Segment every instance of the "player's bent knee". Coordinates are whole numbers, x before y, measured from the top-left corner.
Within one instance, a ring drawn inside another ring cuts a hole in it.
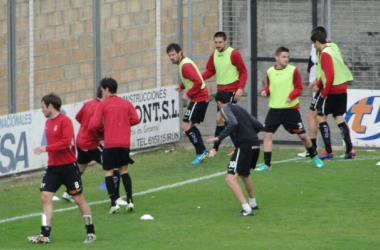
[[[189,130],[191,127],[191,123],[183,122],[182,121],[181,126],[182,130],[185,131]]]
[[[84,201],[85,203],[85,200],[82,194],[80,194],[72,196],[72,198],[78,205],[83,203]]]
[[[218,112],[219,115],[216,116],[216,122],[218,126],[224,126],[224,122],[220,114]]]

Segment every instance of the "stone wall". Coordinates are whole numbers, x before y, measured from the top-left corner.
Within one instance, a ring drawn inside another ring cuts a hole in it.
[[[42,96],[50,92],[55,92],[61,96],[64,103],[80,102],[92,98],[94,93],[93,38],[93,0],[85,0],[65,1],[59,0],[34,0],[34,89],[33,98],[35,109],[39,108]],[[100,0],[101,20],[101,75],[114,77],[119,82],[119,92],[125,92],[153,88],[157,86],[156,39],[156,0]],[[16,2],[17,24],[17,112],[25,111],[30,109],[29,90],[29,1],[24,0]],[[172,65],[166,54],[166,47],[169,43],[178,42],[178,11],[177,0],[161,0],[161,41],[161,57],[162,87],[178,83],[177,67]],[[213,49],[212,36],[217,28],[217,0],[209,1],[192,1],[193,18],[192,27],[193,38],[192,43],[194,54],[206,50],[211,53]],[[0,115],[8,114],[7,61],[7,0],[0,0],[0,31],[2,35],[0,39],[0,78],[2,82],[0,108]],[[184,51],[186,54],[187,40],[187,1],[184,1],[183,11],[184,15]],[[200,64],[205,65],[205,61]]]
[[[45,94],[54,91],[62,97],[64,103],[80,102],[92,98],[94,93],[93,36],[93,0],[34,0],[34,88],[30,94],[29,69],[30,65],[29,50],[29,0],[16,0],[16,4],[17,112],[29,110],[32,97],[35,109],[39,108],[41,97]],[[172,65],[166,54],[166,46],[170,43],[178,43],[178,0],[161,0],[160,24],[161,32],[156,35],[156,0],[100,0],[101,18],[101,76],[113,76],[119,83],[119,92],[126,92],[157,87],[157,72],[162,72],[161,85],[166,86],[178,83],[177,67]],[[380,51],[380,32],[378,28],[380,23],[379,5],[370,0],[343,0],[339,2],[332,1],[333,21],[333,40],[339,44],[346,62],[353,70],[356,81],[352,87],[371,88],[378,88],[380,80],[380,67],[377,59]],[[223,0],[223,13],[219,13],[218,4],[220,0],[193,0],[191,7],[191,42],[188,41],[188,1],[183,0],[183,52],[195,61],[202,72],[205,68],[208,58],[214,50],[213,35],[219,29],[218,18],[222,15],[224,29],[231,39],[231,46],[240,51],[249,67],[249,56],[247,44],[249,37],[247,30],[247,11],[246,0]],[[295,0],[290,1],[272,0],[259,0],[257,9],[258,37],[257,43],[260,57],[274,57],[274,51],[280,46],[288,47],[293,58],[308,58],[311,44],[310,39],[310,32],[312,28],[312,8],[311,1]],[[0,0],[0,96],[0,115],[8,114],[7,33],[7,0]],[[275,62],[259,62],[257,88],[261,90],[266,70]],[[300,70],[304,83],[308,84],[307,63],[294,63]],[[216,93],[215,79],[209,79],[207,83],[211,93]],[[158,45],[160,45],[161,63],[156,62]],[[227,29],[227,24],[232,22],[235,26]],[[161,38],[157,44],[156,38],[159,34]],[[304,94],[311,94],[305,89]]]

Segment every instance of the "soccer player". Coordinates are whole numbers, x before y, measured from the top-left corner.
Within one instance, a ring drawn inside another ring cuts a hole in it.
[[[250,177],[249,178],[251,168],[255,168],[260,152],[260,143],[257,134],[258,132],[263,130],[263,125],[253,117],[243,108],[235,104],[230,102],[230,94],[224,90],[221,90],[216,93],[215,99],[219,108],[222,118],[226,123],[226,128],[216,137],[206,140],[207,143],[218,142],[229,135],[236,149],[230,159],[225,181],[241,204],[242,205],[242,209],[238,216],[254,216],[252,209],[258,209],[255,197],[252,181]],[[238,182],[238,176],[242,179],[249,197],[249,202],[246,201],[242,190]]]
[[[319,52],[319,56],[322,75],[316,86],[320,89],[321,95],[317,103],[318,117],[319,128],[325,145],[325,150],[321,152],[318,156],[321,159],[330,159],[334,156],[331,145],[331,138],[330,129],[327,120],[328,115],[331,114],[340,130],[341,135],[346,145],[345,159],[353,159],[355,156],[355,152],[351,141],[349,128],[345,121],[343,116],[346,112],[347,100],[347,82],[352,81],[353,77],[350,71],[346,65],[337,46],[332,46],[327,43],[326,36],[322,31],[316,31],[311,36],[311,40],[316,48]]]
[[[130,148],[131,126],[137,125],[139,122],[139,117],[132,103],[124,99],[117,96],[118,83],[112,78],[103,78],[100,83],[104,100],[100,102],[92,120],[93,126],[97,131],[104,134],[103,164],[103,168],[105,175],[105,182],[111,203],[111,207],[109,213],[114,213],[120,209],[119,205],[116,203],[117,199],[113,177],[113,169],[118,168],[126,193],[127,205],[126,207],[127,211],[133,211],[134,207],[132,193],[132,181],[128,171],[128,164],[133,164],[134,162],[130,157]]]
[[[317,157],[309,136],[306,134],[299,109],[299,101],[298,97],[302,92],[302,82],[299,70],[295,67],[289,64],[289,51],[286,47],[281,47],[276,50],[275,56],[276,64],[267,70],[267,75],[266,79],[267,85],[261,92],[261,96],[265,97],[269,97],[269,108],[270,108],[266,117],[264,128],[264,141],[263,145],[264,149],[264,161],[266,162],[254,171],[259,171],[272,170],[271,161],[273,138],[274,134],[281,124],[289,133],[298,135],[314,163],[316,167],[321,168],[324,166],[323,162]]]
[[[317,111],[316,107],[317,105],[317,101],[319,98],[321,93],[316,86],[318,79],[320,79],[322,74],[322,70],[320,65],[320,61],[317,56],[317,50],[312,43],[311,48],[308,68],[309,76],[309,84],[308,88],[313,89],[313,96],[307,116],[308,124],[309,136],[316,151],[318,153],[317,146],[318,123],[317,116]],[[312,32],[320,31],[327,35],[325,28],[320,25],[312,30]],[[304,158],[309,157],[309,153],[306,151],[298,154],[299,157]],[[328,41],[327,45],[338,48],[336,44],[330,41]]]
[[[103,133],[99,133],[98,131],[95,131],[91,128],[92,124],[92,118],[98,105],[102,100],[102,91],[100,85],[97,90],[97,96],[93,100],[86,102],[77,114],[75,118],[81,125],[78,133],[76,139],[76,143],[78,154],[78,159],[77,161],[80,173],[82,175],[90,162],[93,160],[102,165],[102,157],[103,147],[101,143],[99,142],[103,140]],[[115,190],[117,199],[115,204],[127,206],[127,202],[121,199],[119,193],[120,179],[120,175],[118,169],[114,169],[113,173],[113,177],[115,184]],[[73,201],[71,197],[66,190],[63,194],[62,198],[68,201]]]
[[[74,128],[71,120],[65,115],[60,113],[60,109],[62,104],[60,97],[54,94],[48,94],[42,98],[41,105],[43,113],[47,119],[44,131],[46,132],[47,146],[40,146],[34,149],[34,153],[38,155],[45,152],[48,152],[48,165],[40,187],[41,192],[42,208],[43,206],[41,233],[37,235],[28,237],[28,240],[35,243],[50,243],[50,235],[52,228],[51,226],[53,214],[53,204],[52,199],[55,192],[59,189],[61,185],[65,185],[70,194],[78,206],[85,222],[87,232],[87,236],[84,243],[91,243],[97,240],[95,233],[94,226],[92,219],[91,210],[82,193],[83,189],[78,167],[76,163],[74,132]]]
[[[309,136],[313,145],[313,146],[317,153],[317,143],[318,123],[316,118],[317,116],[316,110],[315,108],[316,100],[320,94],[320,92],[314,92],[313,88],[317,81],[317,52],[314,46],[312,44],[311,46],[308,67],[309,79],[309,83],[308,87],[309,89],[313,89],[313,96],[309,111],[308,112],[307,116],[308,124]],[[298,157],[304,158],[309,157],[309,153],[306,151],[297,154]]]
[[[214,41],[216,49],[211,55],[207,63],[206,69],[202,74],[203,79],[206,80],[210,78],[216,74],[217,90],[224,90],[228,92],[230,96],[230,102],[235,103],[241,99],[247,80],[247,71],[241,55],[238,51],[228,46],[227,36],[224,31],[219,31],[214,34]],[[219,111],[219,107],[217,107],[216,122],[215,137],[217,137],[225,127],[225,125]],[[214,142],[213,148],[209,150],[208,156],[212,157],[216,155],[221,143],[220,140]]]
[[[200,132],[194,124],[203,122],[207,109],[209,101],[209,95],[208,90],[198,69],[198,68],[192,60],[184,56],[182,52],[181,47],[177,44],[172,43],[168,45],[166,51],[172,63],[178,65],[179,72],[182,82],[176,89],[176,91],[180,91],[186,88],[186,92],[182,96],[182,100],[189,102],[183,118],[181,125],[182,130],[185,132],[195,149],[196,153],[196,158],[190,163],[194,165],[201,163],[206,156],[208,151],[205,146]]]

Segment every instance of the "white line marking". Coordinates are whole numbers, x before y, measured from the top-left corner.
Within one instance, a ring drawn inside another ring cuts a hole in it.
[[[209,179],[227,174],[225,170],[224,172],[220,172],[216,173],[206,176],[196,178],[181,182],[174,183],[169,185],[162,186],[157,188],[149,189],[145,191],[139,192],[134,194],[134,196],[138,196],[147,194],[163,190],[177,187],[193,183],[204,180]],[[1,220],[0,219],[0,224],[18,220],[23,219],[34,217],[41,216],[41,213],[34,213],[30,214],[24,215]],[[54,210],[54,213],[58,213],[73,210],[79,208],[76,206],[65,208]],[[302,160],[302,158],[291,158],[293,159],[288,159],[279,161],[271,162],[276,164],[289,162]],[[98,201],[94,202],[90,202],[89,205],[95,205],[104,203],[109,202],[108,198],[107,200]],[[354,159],[355,161],[364,160],[369,160],[368,156],[367,158],[359,159]]]
[[[226,172],[218,172],[220,173],[215,173],[210,175],[192,179],[185,181],[163,186],[157,188],[149,189],[145,191],[139,192],[134,194],[134,196],[138,196],[147,194],[163,190],[181,186],[208,179],[220,176],[226,174]],[[39,216],[41,216],[41,213],[33,213],[31,214],[24,215],[22,216],[18,216],[11,218],[0,220],[0,224],[13,221]],[[54,213],[58,213],[73,210],[79,208],[76,206],[72,206],[74,207],[63,208],[55,210],[54,209]],[[105,203],[111,201],[108,199],[106,200],[99,201],[93,202],[89,202],[89,205],[95,205]]]

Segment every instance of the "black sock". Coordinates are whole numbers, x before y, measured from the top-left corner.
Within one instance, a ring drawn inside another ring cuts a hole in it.
[[[316,151],[314,147],[313,146],[309,148],[306,148],[306,149],[310,156],[310,158],[312,158],[316,156]]]
[[[328,126],[327,122],[323,122],[319,124],[319,129],[321,133],[325,146],[327,153],[332,153],[332,150],[330,137],[330,133],[329,124]]]
[[[217,126],[215,130],[215,137],[219,136],[222,131],[224,130],[225,126]],[[215,141],[214,144],[213,148],[214,148],[217,152],[221,143],[221,141],[219,140],[217,141]]]
[[[200,132],[195,125],[193,127],[186,131],[185,132],[189,139],[192,143],[195,148],[197,156],[199,154],[201,154],[204,152],[205,148]]]
[[[338,126],[340,130],[341,135],[346,145],[346,153],[349,153],[352,149],[353,148],[350,136],[350,131],[346,123],[344,122],[339,124],[338,125]]]
[[[194,128],[193,126],[196,135],[198,139],[199,145],[199,153],[198,153],[198,149],[196,154],[202,154],[205,150],[206,148],[203,141],[201,134],[199,130],[195,125]]]
[[[50,233],[52,229],[51,228],[50,226],[41,226],[41,234],[45,236],[46,237],[50,237]]]
[[[267,166],[271,166],[271,156],[272,152],[264,152],[264,161]]]
[[[128,173],[121,175],[121,178],[123,182],[124,188],[125,186],[126,195],[126,199],[128,203],[133,203],[132,192],[132,181],[130,176],[129,173]]]
[[[315,152],[317,152],[317,146],[318,148],[317,143],[317,139],[315,138],[316,139],[311,139],[312,144],[313,148],[314,146]]]
[[[118,170],[113,170],[113,178],[115,186],[115,197],[120,198],[120,194],[119,190],[120,184],[120,174]]]
[[[95,234],[94,225],[92,224],[88,224],[90,225],[85,225],[85,226],[87,233],[88,234],[93,233],[91,234]]]
[[[106,179],[105,180],[108,193],[111,200],[111,205],[114,206],[117,204],[115,202],[117,198],[115,196],[115,184],[113,178],[113,176],[108,176],[104,178]]]

